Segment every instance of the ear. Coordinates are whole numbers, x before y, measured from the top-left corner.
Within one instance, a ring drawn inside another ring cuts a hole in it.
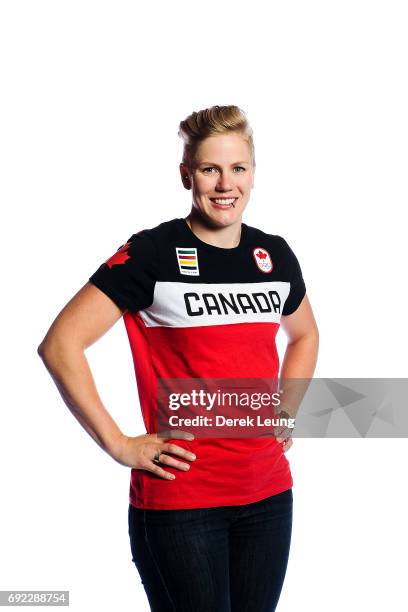
[[[185,189],[190,190],[191,188],[191,181],[186,166],[182,162],[179,164],[179,168],[182,182]]]

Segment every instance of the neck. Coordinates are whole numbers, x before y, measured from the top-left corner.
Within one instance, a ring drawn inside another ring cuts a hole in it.
[[[202,241],[217,247],[226,248],[233,248],[239,245],[241,234],[241,219],[238,219],[235,223],[225,227],[216,227],[210,224],[193,208],[189,214],[185,219],[193,233]]]

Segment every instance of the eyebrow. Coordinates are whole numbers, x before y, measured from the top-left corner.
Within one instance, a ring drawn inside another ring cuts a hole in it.
[[[202,165],[210,165],[217,166],[218,164],[211,162],[204,161],[199,163],[200,167]],[[249,162],[244,160],[245,161],[238,161],[230,165],[245,164],[249,164]]]

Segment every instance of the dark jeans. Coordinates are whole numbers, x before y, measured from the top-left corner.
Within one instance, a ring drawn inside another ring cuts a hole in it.
[[[292,511],[293,501],[292,488],[254,503],[244,505],[178,510],[145,510],[129,505],[129,533],[132,556],[148,598],[152,612],[273,612],[276,608],[283,584],[288,561],[292,527]]]

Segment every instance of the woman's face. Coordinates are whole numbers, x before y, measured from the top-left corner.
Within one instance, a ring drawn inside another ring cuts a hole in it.
[[[189,173],[182,163],[181,170],[184,186],[192,189],[192,206],[212,224],[220,227],[240,223],[243,212],[249,200],[251,190],[254,183],[254,169],[252,165],[249,145],[240,134],[233,133],[208,137],[199,144],[193,169]],[[188,173],[192,182],[184,180]]]

